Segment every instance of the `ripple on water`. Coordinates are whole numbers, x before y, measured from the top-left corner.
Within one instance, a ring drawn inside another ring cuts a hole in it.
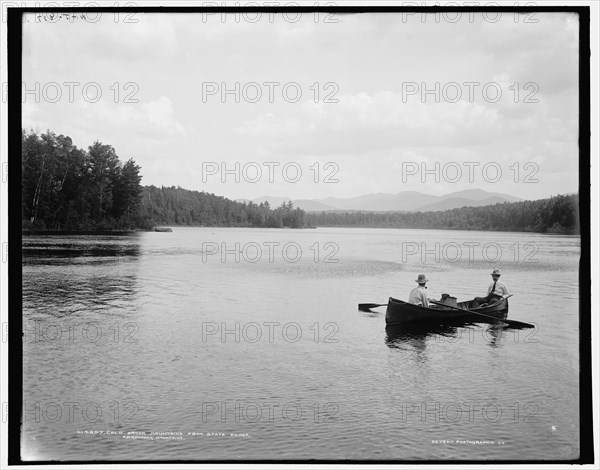
[[[129,239],[38,238],[28,245],[23,267],[23,324],[35,333],[24,340],[24,397],[27,403],[97,403],[104,413],[97,423],[88,422],[78,413],[74,422],[27,421],[24,428],[24,454],[49,459],[358,459],[567,459],[578,453],[578,319],[577,244],[574,240],[530,234],[519,235],[519,241],[538,243],[538,264],[503,260],[500,267],[511,292],[510,318],[537,323],[536,332],[499,329],[480,323],[434,329],[395,331],[385,328],[384,307],[371,313],[357,311],[355,304],[408,295],[417,273],[428,273],[432,298],[446,291],[462,299],[486,292],[494,262],[402,261],[399,249],[404,241],[414,239],[467,242],[497,240],[507,247],[516,235],[434,231],[423,232],[362,230],[272,231],[177,229],[169,237],[147,234]],[[305,246],[334,239],[339,245],[338,263],[326,263],[304,258],[297,263],[275,262],[241,263],[202,262],[201,243],[208,235],[228,240],[287,241],[295,237]],[[471,419],[446,419],[451,415],[406,413],[416,406],[440,407],[468,403],[499,405],[503,413],[497,423],[478,413]],[[81,429],[185,433],[184,442],[139,441],[77,434]],[[432,444],[436,439],[504,441],[504,445]],[[296,404],[303,412],[298,420],[281,414],[285,405]],[[283,325],[295,323],[302,331],[300,339],[282,334]],[[206,413],[208,404],[227,405],[234,414]],[[245,326],[254,321],[264,333],[255,343]],[[261,419],[253,421],[248,404],[264,405]],[[45,341],[35,341],[36,326],[46,333]],[[267,324],[277,325],[271,342]],[[246,414],[236,414],[236,404],[246,408]],[[207,324],[219,331],[206,336]],[[269,420],[269,405],[277,412]],[[533,411],[535,420],[525,420]]]

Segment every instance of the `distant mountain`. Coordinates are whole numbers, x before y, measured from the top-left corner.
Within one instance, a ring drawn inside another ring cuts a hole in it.
[[[331,211],[336,210],[335,207],[331,206],[315,200],[293,200],[294,207],[298,207],[302,209],[307,212],[312,212]]]
[[[386,211],[411,211],[418,207],[437,201],[439,197],[413,191],[406,191],[395,194],[380,193],[367,195],[351,198],[328,198],[318,201],[332,206],[336,209],[347,210]]]
[[[480,201],[487,199],[491,197],[495,197],[500,198],[509,202],[517,202],[523,200],[519,198],[506,194],[493,192],[489,192],[479,189],[471,189],[469,190],[464,190],[450,193],[444,196],[444,198],[457,197]]]
[[[454,192],[443,196],[436,196],[414,191],[405,191],[394,194],[388,193],[375,193],[349,198],[340,198],[330,197],[322,199],[306,200],[292,200],[294,206],[309,212],[332,211],[359,211],[382,212],[393,212],[404,211],[408,212],[423,211],[437,211],[465,207],[475,207],[506,202],[515,202],[523,200],[507,194],[486,191],[479,189],[472,189]],[[267,196],[252,199],[253,203],[259,204],[267,200],[272,207],[277,207],[291,198]],[[247,200],[237,200],[242,202]]]
[[[465,207],[476,207],[496,204],[506,202],[516,202],[507,200],[497,196],[493,196],[482,200],[475,200],[464,197],[451,197],[422,207],[418,210],[424,212],[441,211]]]

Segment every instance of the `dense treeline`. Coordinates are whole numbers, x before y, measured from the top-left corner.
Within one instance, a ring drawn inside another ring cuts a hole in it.
[[[96,141],[86,151],[75,146],[70,138],[48,131],[39,135],[32,131],[22,130],[22,210],[23,228],[27,230],[78,231],[94,231],[151,229],[156,225],[185,225],[283,227],[301,228],[306,226],[306,213],[298,208],[294,209],[291,201],[274,210],[266,202],[260,205],[241,203],[207,193],[172,187],[168,188],[141,187],[140,168],[132,158],[123,164],[113,147]]]
[[[24,228],[38,230],[96,230],[133,229],[140,224],[139,212],[142,190],[140,168],[132,158],[122,164],[113,147],[96,141],[86,151],[75,146],[71,138],[48,131],[39,135],[32,131],[28,133],[22,130],[22,216]]]
[[[547,233],[579,233],[578,208],[578,195],[559,195],[548,199],[497,204],[489,206],[473,207],[466,207],[436,212],[395,212],[391,213],[357,212],[330,212],[312,213],[308,215],[308,223],[317,226],[347,226],[438,229],[512,231],[525,231]]]
[[[306,213],[298,208],[294,209],[292,202],[284,203],[279,208],[271,209],[268,202],[258,204],[237,202],[226,198],[203,192],[188,190],[178,187],[162,187],[148,186],[143,188],[143,196],[141,206],[141,211],[144,228],[153,225],[228,226],[270,227],[275,228],[285,227],[298,228],[307,227]]]
[[[436,212],[395,212],[379,213],[358,211],[306,213],[289,202],[273,210],[266,201],[260,204],[236,202],[213,194],[174,187],[141,186],[140,168],[132,158],[123,163],[112,146],[96,141],[86,150],[77,148],[70,138],[49,131],[41,134],[22,131],[22,216],[24,229],[70,231],[151,229],[157,225],[277,227],[338,226],[481,230],[526,231],[549,233],[579,233],[578,212],[578,199],[576,195],[558,196],[543,200],[508,203],[479,207],[468,207]]]

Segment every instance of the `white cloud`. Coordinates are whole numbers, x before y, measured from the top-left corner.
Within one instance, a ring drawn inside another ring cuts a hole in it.
[[[135,117],[143,122],[146,118],[153,125],[155,130],[169,134],[177,134],[182,135],[186,133],[185,127],[174,119],[174,113],[171,100],[168,97],[162,96],[156,101],[152,101],[147,103],[141,103],[142,111]]]
[[[205,160],[257,159],[261,161],[343,161],[343,182],[322,190],[347,195],[356,193],[359,181],[363,190],[390,191],[397,190],[397,164],[403,160],[427,161],[512,160],[539,162],[544,177],[540,185],[515,190],[543,196],[570,188],[573,181],[559,176],[577,173],[578,107],[578,26],[575,15],[536,14],[537,23],[526,24],[508,15],[497,23],[484,22],[478,15],[472,24],[466,15],[460,23],[436,22],[430,14],[423,23],[419,14],[402,20],[402,14],[335,14],[336,23],[325,23],[325,14],[304,16],[296,23],[264,15],[256,23],[222,15],[135,14],[136,23],[124,23],[124,15],[115,23],[111,14],[97,23],[25,23],[23,81],[99,82],[107,93],[99,103],[26,103],[23,108],[23,125],[70,135],[78,146],[87,146],[96,138],[115,146],[120,153],[134,156],[142,168],[146,184],[175,184],[196,189],[203,188],[196,169]],[[302,100],[295,104],[264,99],[256,104],[201,100],[202,82],[224,83],[228,87],[249,82],[298,82],[303,88]],[[422,101],[420,94],[402,97],[402,84],[412,82],[429,87],[469,81],[480,83],[472,102],[468,102],[466,89],[458,103]],[[138,103],[114,103],[108,87],[118,82],[124,98],[123,83],[134,82],[139,88]],[[497,104],[481,97],[482,84],[494,81],[504,92]],[[336,103],[324,103],[327,81],[337,84]],[[282,192],[298,198],[313,198],[312,190],[295,186],[295,195],[280,187]],[[535,82],[537,103],[523,103],[531,90],[525,83]],[[322,89],[316,104],[310,86],[318,82]],[[223,186],[211,190],[226,195],[239,189]],[[256,193],[273,193],[272,189],[254,186]],[[513,102],[516,86],[519,91],[518,103]]]
[[[277,115],[270,113],[252,119],[237,129],[239,133],[258,140],[286,143],[290,151],[294,149],[305,153],[308,147],[314,153],[328,152],[333,145],[339,150],[343,149],[351,153],[362,153],[374,148],[392,148],[397,146],[466,145],[479,142],[484,138],[491,139],[498,137],[501,131],[497,109],[479,104],[462,101],[455,103],[434,103],[424,104],[416,97],[408,101],[399,93],[386,91],[371,95],[363,92],[353,95],[340,95],[338,103],[315,103],[308,100],[294,111]]]

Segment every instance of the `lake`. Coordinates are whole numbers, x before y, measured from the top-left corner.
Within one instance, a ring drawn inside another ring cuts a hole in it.
[[[574,459],[579,457],[579,384],[578,289],[579,237],[520,233],[350,228],[322,228],[310,230],[174,227],[172,233],[143,233],[119,236],[23,236],[24,413],[22,439],[22,460],[106,460],[371,459],[379,460],[494,459]],[[436,331],[385,329],[385,306],[369,312],[357,311],[358,302],[386,303],[389,296],[407,299],[419,273],[427,274],[429,296],[438,300],[446,292],[462,300],[485,295],[495,267],[511,292],[509,318],[536,324],[536,329],[514,330],[480,322]]]

